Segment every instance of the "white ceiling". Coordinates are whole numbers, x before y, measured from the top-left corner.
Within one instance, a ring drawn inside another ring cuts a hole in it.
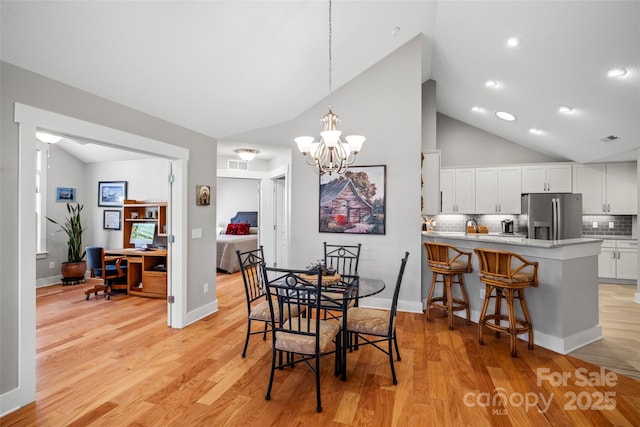
[[[420,33],[424,39],[423,80],[437,80],[437,111],[556,158],[585,162],[605,160],[635,160],[640,135],[640,0],[629,1],[351,1],[335,0],[333,4],[333,88],[338,88]],[[294,144],[260,129],[292,119],[327,96],[327,31],[328,9],[326,1],[212,1],[190,2],[168,1],[1,1],[1,56],[2,60],[221,140],[220,151],[238,147],[257,148],[266,154],[276,147],[289,148]],[[495,110],[505,110],[517,115],[517,121],[508,123],[494,117]],[[608,69],[625,66],[628,72],[622,79],[607,78]],[[514,50],[504,44],[511,35],[521,37],[523,44]],[[556,108],[564,103],[575,108],[571,114],[559,114]],[[608,135],[618,135],[619,141],[604,144],[598,139]],[[483,86],[489,78],[501,83],[496,90]],[[473,105],[484,107],[484,114],[470,111]],[[529,128],[541,128],[542,135],[531,135]]]

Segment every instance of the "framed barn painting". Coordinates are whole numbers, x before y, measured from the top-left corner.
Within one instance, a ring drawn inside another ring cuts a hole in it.
[[[366,166],[350,167],[343,175],[320,175],[319,232],[334,233],[373,234],[385,234],[385,213],[386,165],[379,165],[375,166]]]

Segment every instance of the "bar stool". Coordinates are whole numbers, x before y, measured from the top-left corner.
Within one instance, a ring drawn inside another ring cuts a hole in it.
[[[518,334],[528,333],[528,348],[533,350],[534,344],[532,323],[524,297],[524,289],[531,286],[538,287],[538,262],[531,262],[526,260],[520,255],[509,252],[480,248],[476,248],[475,252],[479,260],[479,270],[480,281],[486,285],[485,298],[478,323],[479,327],[479,343],[483,345],[483,326],[496,332],[497,337],[501,331],[510,335],[511,357],[517,357],[516,343]],[[524,319],[517,318],[515,313],[514,300],[518,300],[522,309]],[[487,314],[488,305],[491,298],[495,298],[493,314]],[[503,298],[507,305],[507,314],[502,314],[501,307]],[[502,323],[508,321],[508,326]]]
[[[470,311],[467,293],[464,287],[463,274],[471,272],[471,253],[462,251],[451,245],[447,244],[432,242],[424,242],[428,257],[427,263],[433,274],[432,281],[427,301],[426,312],[427,320],[430,320],[429,311],[431,307],[443,311],[444,314],[449,316],[449,329],[453,331],[453,312],[456,311],[466,310],[466,324],[470,324]],[[458,284],[462,295],[463,299],[453,298],[452,288],[453,284]],[[434,291],[437,283],[443,283],[443,291],[441,297],[433,297]]]

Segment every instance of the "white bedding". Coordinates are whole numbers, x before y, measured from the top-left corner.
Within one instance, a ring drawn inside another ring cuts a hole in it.
[[[240,235],[235,235],[221,234],[217,236],[217,269],[219,269],[229,273],[233,273],[240,270],[239,262],[237,257],[236,250],[242,252],[257,249],[258,247],[258,234]]]

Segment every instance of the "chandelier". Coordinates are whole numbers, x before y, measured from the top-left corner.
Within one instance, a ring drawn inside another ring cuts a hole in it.
[[[329,86],[329,110],[321,120],[324,126],[324,131],[320,132],[321,136],[320,141],[316,142],[313,136],[302,136],[295,138],[299,150],[306,159],[306,163],[314,168],[315,172],[319,175],[337,173],[342,175],[355,160],[357,154],[361,149],[366,137],[359,135],[350,135],[345,137],[346,143],[340,139],[341,131],[337,129],[338,116],[332,112],[333,105],[332,82],[332,39],[331,0],[329,0],[329,68],[329,76],[328,80]]]

